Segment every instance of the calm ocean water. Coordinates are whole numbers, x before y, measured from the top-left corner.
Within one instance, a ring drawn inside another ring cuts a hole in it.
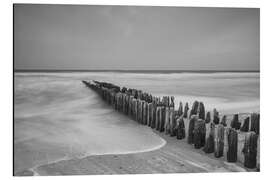
[[[95,92],[88,89],[81,83],[81,80],[98,80],[111,82],[122,86],[140,89],[151,93],[158,96],[167,95],[175,95],[177,106],[179,101],[192,103],[196,99],[204,102],[207,110],[211,110],[215,107],[219,110],[221,114],[227,114],[239,112],[243,113],[255,111],[259,111],[259,85],[260,81],[259,73],[251,72],[253,73],[245,72],[239,73],[235,72],[217,73],[138,73],[116,72],[91,72],[29,73],[17,72],[15,75],[15,102],[14,107],[15,111],[14,122],[15,134],[14,139],[15,173],[20,171],[56,161],[67,159],[80,158],[88,155],[101,154],[117,154],[147,151],[159,148],[165,144],[166,142],[146,127],[139,125],[126,117],[113,111],[111,108],[101,101]]]

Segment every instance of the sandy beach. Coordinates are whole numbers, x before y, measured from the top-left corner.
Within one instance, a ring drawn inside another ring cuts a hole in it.
[[[102,155],[90,156],[80,159],[66,160],[38,167],[35,171],[40,175],[79,175],[102,174],[141,174],[164,173],[191,173],[214,172],[237,172],[256,171],[256,169],[250,169],[244,168],[242,163],[228,163],[224,157],[220,158],[215,158],[213,154],[206,154],[200,149],[194,149],[192,145],[187,144],[186,140],[178,140],[174,137],[167,136],[163,133],[160,133],[154,130],[161,137],[167,141],[166,145],[159,149],[154,151],[138,153],[118,155]]]

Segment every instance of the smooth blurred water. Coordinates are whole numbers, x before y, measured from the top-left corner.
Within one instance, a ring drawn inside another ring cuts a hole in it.
[[[192,103],[196,99],[204,102],[207,110],[211,110],[215,107],[222,113],[229,113],[259,111],[259,73],[184,73],[162,74],[126,73],[110,72],[74,72],[72,73],[15,73],[15,97],[14,137],[15,173],[26,169],[64,159],[80,158],[92,154],[114,154],[129,153],[153,150],[164,145],[165,141],[154,133],[147,127],[139,125],[125,116],[116,112],[110,107],[100,100],[96,93],[85,87],[80,80],[98,80],[111,82],[121,86],[140,89],[159,96],[166,95],[174,95],[176,98],[176,107],[179,101]]]

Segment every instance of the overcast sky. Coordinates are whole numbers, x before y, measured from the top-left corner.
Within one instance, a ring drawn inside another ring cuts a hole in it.
[[[97,6],[45,5],[14,5],[14,41],[15,69],[126,69],[141,70],[152,69],[167,70],[171,69],[176,70],[259,70],[259,9],[219,8],[191,8],[167,7]]]

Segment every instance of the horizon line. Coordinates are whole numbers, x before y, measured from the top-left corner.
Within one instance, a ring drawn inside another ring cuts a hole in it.
[[[178,70],[174,69],[170,70],[166,70],[156,69],[152,70],[148,69],[149,70],[126,69],[13,69],[13,72],[66,72],[83,72],[81,71],[88,72],[86,71],[93,72],[260,72],[260,70]]]

